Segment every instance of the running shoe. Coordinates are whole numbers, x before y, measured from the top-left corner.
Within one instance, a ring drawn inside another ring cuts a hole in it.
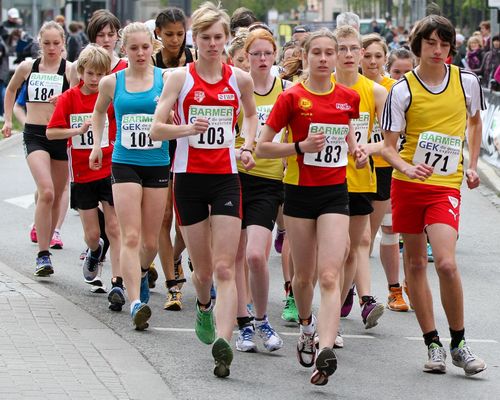
[[[369,329],[375,327],[378,323],[379,318],[383,315],[384,311],[384,304],[376,302],[375,297],[370,296],[369,300],[365,302],[362,306],[361,314],[363,321],[365,325],[365,329]]]
[[[433,263],[434,261],[434,259],[431,245],[427,241],[427,252],[428,262]]]
[[[197,303],[196,310],[197,310],[196,317],[195,330],[196,334],[200,341],[206,344],[212,344],[215,339],[215,329],[213,313],[213,306],[208,310],[201,311]]]
[[[403,240],[400,236],[399,243],[399,250],[401,254],[403,251],[404,245]]]
[[[346,299],[343,304],[341,310],[341,317],[347,317],[350,313],[353,306],[353,302],[355,294],[354,287],[356,286],[353,284],[347,295]]]
[[[136,303],[132,310],[131,315],[132,319],[135,326],[135,330],[141,331],[147,329],[149,325],[147,321],[148,321],[151,316],[151,309],[147,304],[143,303]]]
[[[37,233],[36,228],[34,224],[34,222],[31,226],[30,233],[30,238],[31,242],[35,243],[39,242],[37,240]]]
[[[210,296],[212,300],[215,300],[216,298],[216,290],[214,284],[212,283],[210,290]]]
[[[470,347],[466,344],[465,340],[462,340],[458,347],[450,350],[453,365],[464,369],[466,376],[470,376],[474,375],[483,371],[487,368],[485,361],[475,355],[472,351]]]
[[[140,291],[140,299],[141,303],[148,303],[150,298],[149,283],[148,274],[149,276],[149,271],[141,278]]]
[[[405,312],[409,310],[409,308],[405,301],[403,297],[403,287],[390,287],[389,290],[388,300],[387,304],[387,308],[393,311],[398,311]]]
[[[409,293],[408,285],[407,284],[406,279],[404,279],[402,285],[403,289],[409,301],[409,306],[412,310],[413,308],[413,304],[412,306],[411,299]]]
[[[63,243],[61,237],[60,231],[59,230],[55,230],[53,234],[52,238],[49,245],[51,249],[62,249],[63,247]]]
[[[123,287],[117,286],[113,286],[108,295],[109,306],[108,307],[111,311],[115,311],[117,312],[122,311],[122,307],[125,303],[126,301]]]
[[[174,262],[174,275],[176,282],[177,280],[177,285],[179,289],[182,289],[183,283],[187,282],[186,281],[184,274],[182,263],[182,257],[178,257],[180,258],[178,260]]]
[[[182,308],[182,294],[180,290],[176,287],[171,287],[167,292],[167,298],[164,307],[165,310],[174,311],[180,311]]]
[[[270,352],[272,352],[281,349],[283,345],[283,341],[278,334],[273,328],[270,324],[266,316],[264,320],[260,321],[255,320],[255,331],[258,336],[263,340],[264,347]]]
[[[334,348],[343,348],[344,346],[344,341],[340,331],[338,331],[334,342]]]
[[[299,363],[303,366],[307,368],[313,366],[316,358],[316,350],[315,339],[317,335],[316,330],[316,319],[313,315],[313,332],[309,333],[304,332],[302,324],[300,327],[300,333],[297,345],[297,356]]]
[[[254,325],[250,324],[239,330],[238,336],[236,342],[236,349],[241,352],[254,352],[258,349],[254,341],[255,334],[255,330]]]
[[[230,344],[223,338],[219,338],[213,343],[212,352],[212,356],[213,354],[215,364],[214,369],[214,373],[217,377],[222,378],[226,377],[230,375],[230,366],[233,359],[233,353]]]
[[[335,353],[333,349],[325,347],[318,354],[315,363],[315,370],[312,375],[310,381],[312,384],[320,386],[326,385],[328,382],[328,378],[336,371],[337,367],[337,358]]]
[[[274,246],[277,253],[281,254],[282,252],[283,243],[286,231],[284,230],[277,229],[276,238],[275,236]]]
[[[102,273],[103,263],[99,261],[98,268],[98,273],[96,277],[92,281],[88,282],[91,285],[90,290],[93,293],[102,294],[107,293],[107,289],[103,282],[102,277],[101,278]]]
[[[291,322],[298,322],[299,320],[298,315],[298,311],[296,307],[295,301],[293,296],[288,295],[284,301],[285,305],[281,315],[281,317],[284,321]]]
[[[247,309],[248,314],[252,317],[255,317],[255,312],[254,308],[253,303],[248,303],[246,307]]]
[[[45,277],[49,276],[54,273],[54,271],[50,257],[50,256],[46,255],[46,256],[37,257],[36,260],[36,266],[34,274],[34,276],[41,277]]]
[[[99,239],[99,246],[97,251],[98,255],[97,257],[92,256],[92,251],[88,248],[86,256],[82,263],[83,275],[86,283],[90,283],[98,276],[99,270],[99,260],[102,254],[104,242],[102,239]]]
[[[155,265],[154,261],[153,261],[150,266],[148,272],[148,287],[151,288],[155,288],[156,284],[156,280],[158,279],[158,273],[155,267]]]
[[[80,253],[79,259],[82,261],[84,260],[87,254],[88,248],[85,249],[85,250]]]
[[[436,343],[431,343],[428,348],[428,361],[424,365],[423,371],[430,373],[442,374],[446,372],[446,362],[445,364],[446,356],[446,352],[444,348]]]

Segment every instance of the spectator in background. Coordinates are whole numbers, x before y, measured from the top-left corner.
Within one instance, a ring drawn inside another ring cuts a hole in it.
[[[464,62],[463,62],[466,56],[466,52],[465,39],[463,35],[457,32],[456,37],[456,48],[457,52],[453,58],[452,63],[454,65],[461,67],[465,67]]]
[[[3,122],[4,106],[4,100],[6,87],[8,83],[9,77],[9,50],[7,45],[0,35],[0,122]]]
[[[86,33],[85,32],[85,24],[82,22],[78,21],[77,23],[79,26],[79,32],[78,32],[81,38],[83,48],[87,46],[90,42],[88,37]]]
[[[467,57],[466,55],[467,63],[467,68],[471,71],[477,74],[480,73],[483,55],[482,52],[482,42],[480,36],[471,36],[467,43]]]
[[[376,20],[374,19],[371,23],[371,31],[375,33],[381,33],[381,30]]]
[[[6,43],[9,37],[15,29],[22,29],[22,22],[19,12],[17,8],[10,8],[7,12],[8,19],[1,24],[0,29],[0,35]]]
[[[69,25],[69,35],[67,41],[67,60],[72,62],[78,59],[78,57],[83,47],[82,39],[80,33],[80,26],[78,22],[73,21]]]
[[[500,91],[500,64],[496,69],[495,73],[494,74],[494,79],[495,83],[496,84],[492,85],[492,90],[499,91]]]
[[[344,12],[339,14],[336,18],[336,27],[338,28],[344,25],[349,25],[356,29],[359,33],[360,25],[360,20],[358,15],[354,13],[350,12]]]
[[[293,28],[292,35],[292,40],[296,46],[302,48],[302,46],[307,37],[309,36],[310,32],[310,28],[306,25],[298,25]]]
[[[63,28],[66,39],[67,37],[68,39],[69,35],[68,31],[66,27],[65,21],[65,17],[62,15],[57,15],[54,19],[55,23],[56,22]]]
[[[490,50],[490,48],[491,26],[489,21],[482,21],[479,26],[480,28],[480,32],[482,39],[482,48],[483,48],[485,52]]]
[[[230,28],[231,36],[234,37],[238,29],[242,27],[248,28],[252,24],[257,21],[255,14],[249,9],[244,7],[240,7],[235,10],[232,15],[230,21]]]
[[[491,44],[491,50],[487,51],[484,55],[480,73],[483,77],[483,83],[485,87],[490,85],[493,90],[500,90],[500,85],[495,79],[495,74],[497,70],[500,65],[500,35],[496,35],[492,37]]]

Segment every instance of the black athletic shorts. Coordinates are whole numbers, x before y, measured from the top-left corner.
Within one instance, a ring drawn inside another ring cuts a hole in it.
[[[392,177],[393,167],[377,167],[375,169],[377,181],[377,193],[369,194],[369,198],[374,201],[384,201],[390,199],[390,193]]]
[[[243,217],[242,220],[242,228],[244,229],[250,225],[256,225],[264,227],[272,231],[274,227],[275,222],[280,204],[283,202],[284,192],[283,184],[281,180],[277,180],[260,177],[244,173],[239,173],[241,184]]]
[[[349,202],[350,216],[362,216],[371,214],[373,211],[373,207],[371,201],[370,194],[364,193],[349,193]]]
[[[112,162],[111,170],[112,174],[111,179],[112,184],[119,183],[125,183],[130,182],[139,184],[143,187],[152,188],[161,188],[168,187],[169,173],[170,169],[170,165],[160,166],[142,166],[130,164],[125,164]]]
[[[26,123],[24,129],[23,135],[25,155],[26,157],[33,152],[40,150],[49,153],[51,159],[56,160],[64,161],[68,160],[67,147],[67,139],[55,140],[49,140],[46,135],[47,125],[42,125],[30,124]]]
[[[210,215],[222,215],[233,216],[241,219],[241,191],[240,182],[238,174],[207,174],[185,173],[175,173],[174,178],[174,204],[177,220],[180,226],[185,226],[194,224],[203,221]]]
[[[285,184],[285,194],[283,214],[292,217],[308,219],[315,219],[324,214],[336,214],[349,215],[349,202],[347,188],[347,183],[325,186],[302,186]]]
[[[111,176],[94,181],[83,183],[71,182],[70,208],[77,210],[90,210],[98,207],[99,202],[105,201],[113,207],[113,198],[112,193]]]

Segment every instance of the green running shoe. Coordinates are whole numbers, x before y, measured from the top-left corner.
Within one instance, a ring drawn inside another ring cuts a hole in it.
[[[293,296],[287,296],[285,301],[285,304],[281,317],[284,321],[291,322],[298,322],[299,321],[297,308],[296,307],[295,301]]]
[[[215,328],[213,316],[213,307],[206,311],[201,311],[197,303],[196,309],[197,309],[196,317],[195,330],[196,334],[200,341],[206,344],[212,344],[215,340]]]
[[[214,373],[218,378],[224,378],[230,375],[230,366],[233,359],[233,353],[230,344],[223,338],[218,338],[214,343],[212,349],[212,353],[215,362]]]

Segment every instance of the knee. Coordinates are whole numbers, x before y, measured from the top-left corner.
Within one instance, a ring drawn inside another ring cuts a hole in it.
[[[293,287],[295,292],[298,290],[304,289],[312,285],[313,284],[313,280],[312,276],[305,275],[303,274],[299,274],[295,273],[293,277]]]
[[[425,272],[426,271],[427,263],[428,265],[427,255],[418,256],[414,256],[408,255],[407,258],[407,266],[406,266],[408,273],[416,274]]]
[[[360,239],[359,246],[360,247],[369,247],[371,244],[371,237],[369,232],[367,230],[366,233],[365,231]]]
[[[319,274],[319,284],[321,289],[324,290],[331,291],[338,290],[339,288],[339,280],[340,278],[339,271],[331,270],[327,271],[325,271]]]
[[[99,241],[100,235],[100,230],[98,229],[88,229],[85,233],[85,238],[87,243],[95,243]]]
[[[118,224],[116,220],[112,220],[114,221],[106,221],[106,225],[105,229],[106,231],[106,235],[113,240],[114,240],[118,239],[120,235],[119,228]]]
[[[217,282],[221,282],[230,281],[235,279],[235,274],[234,267],[229,264],[230,263],[224,262],[217,262],[215,265],[215,270],[214,274],[217,281]]]
[[[247,262],[252,272],[257,272],[261,271],[265,269],[267,265],[265,254],[263,252],[251,251],[247,251]]]
[[[147,238],[145,238],[144,240],[143,238],[142,249],[146,254],[155,253],[158,251],[158,241],[157,237],[156,240]]]
[[[140,237],[138,232],[129,230],[128,232],[124,232],[122,235],[122,245],[127,248],[136,248],[140,245],[139,244]]]
[[[456,276],[458,271],[457,266],[455,262],[452,258],[448,258],[441,260],[437,259],[436,262],[436,268],[438,275],[440,278],[449,279],[454,279]]]
[[[38,202],[42,202],[44,203],[51,204],[54,202],[55,196],[53,188],[47,187],[46,188],[38,189]]]

